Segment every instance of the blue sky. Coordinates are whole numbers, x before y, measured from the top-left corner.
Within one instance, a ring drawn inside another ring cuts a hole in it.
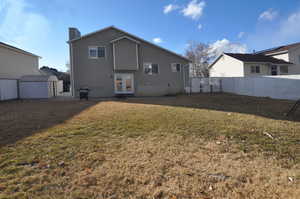
[[[211,53],[217,55],[224,51],[229,52],[250,52],[279,45],[300,41],[300,0],[207,0],[104,0],[0,0],[0,41],[5,42],[37,54],[43,57],[40,61],[40,66],[46,65],[66,71],[65,65],[68,60],[67,27],[76,27],[84,34],[112,25],[169,49],[179,53],[183,53],[189,41],[198,41],[210,45]]]

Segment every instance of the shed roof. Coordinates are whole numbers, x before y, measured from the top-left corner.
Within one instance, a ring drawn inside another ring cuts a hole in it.
[[[21,82],[45,82],[58,81],[57,77],[52,75],[24,75],[26,76],[22,76],[20,79]]]

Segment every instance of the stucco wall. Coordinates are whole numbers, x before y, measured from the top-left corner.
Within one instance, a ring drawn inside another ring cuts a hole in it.
[[[210,76],[213,77],[243,77],[244,75],[244,71],[243,62],[233,58],[229,56],[224,54],[213,66],[210,70]]]
[[[39,58],[37,57],[32,56],[23,54],[0,46],[0,78],[8,78],[17,79],[24,75],[36,75],[40,74],[38,68],[38,64]]]
[[[114,96],[114,80],[113,57],[113,50],[111,41],[122,36],[129,36],[124,33],[113,29],[109,29],[104,31],[74,42],[72,43],[73,49],[73,68],[75,93],[78,98],[78,89],[82,87],[87,87],[92,90],[90,92],[91,97],[109,97]],[[171,63],[176,63],[189,64],[186,60],[153,46],[141,41],[138,48],[139,64],[138,70],[134,71],[118,71],[116,72],[134,73],[134,78],[135,96],[148,96],[172,94],[174,93],[183,92],[183,73],[173,73],[171,70]],[[88,46],[106,46],[106,57],[97,59],[88,59]],[[155,63],[159,64],[159,75],[152,75],[152,76],[144,74],[143,69],[143,63],[145,62]]]

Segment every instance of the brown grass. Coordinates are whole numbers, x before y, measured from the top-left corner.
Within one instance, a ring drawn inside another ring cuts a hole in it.
[[[0,102],[0,110],[4,112],[0,117],[0,198],[145,198],[298,198],[300,194],[300,135],[300,122],[286,119],[283,115],[293,102],[221,94],[212,96],[208,95],[185,96],[158,98],[133,99],[110,101],[48,101]],[[275,139],[268,138],[264,132],[271,134]]]

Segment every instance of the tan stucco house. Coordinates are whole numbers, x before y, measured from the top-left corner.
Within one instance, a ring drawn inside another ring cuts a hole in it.
[[[281,75],[285,75],[300,74],[300,43],[290,44],[291,45],[282,46],[250,54],[224,53],[215,60],[210,66],[210,77],[243,77],[260,76]]]
[[[20,79],[22,76],[27,75],[40,75],[39,68],[39,56],[7,44],[0,42],[0,79]]]
[[[117,95],[152,96],[159,96],[179,93],[184,92],[185,81],[188,76],[188,65],[190,61],[184,57],[154,44],[129,33],[112,26],[82,36],[78,29],[74,28],[69,29],[70,62],[71,68],[71,73],[72,95],[78,97],[79,93],[78,90],[82,88],[89,88],[91,97],[111,97]]]

